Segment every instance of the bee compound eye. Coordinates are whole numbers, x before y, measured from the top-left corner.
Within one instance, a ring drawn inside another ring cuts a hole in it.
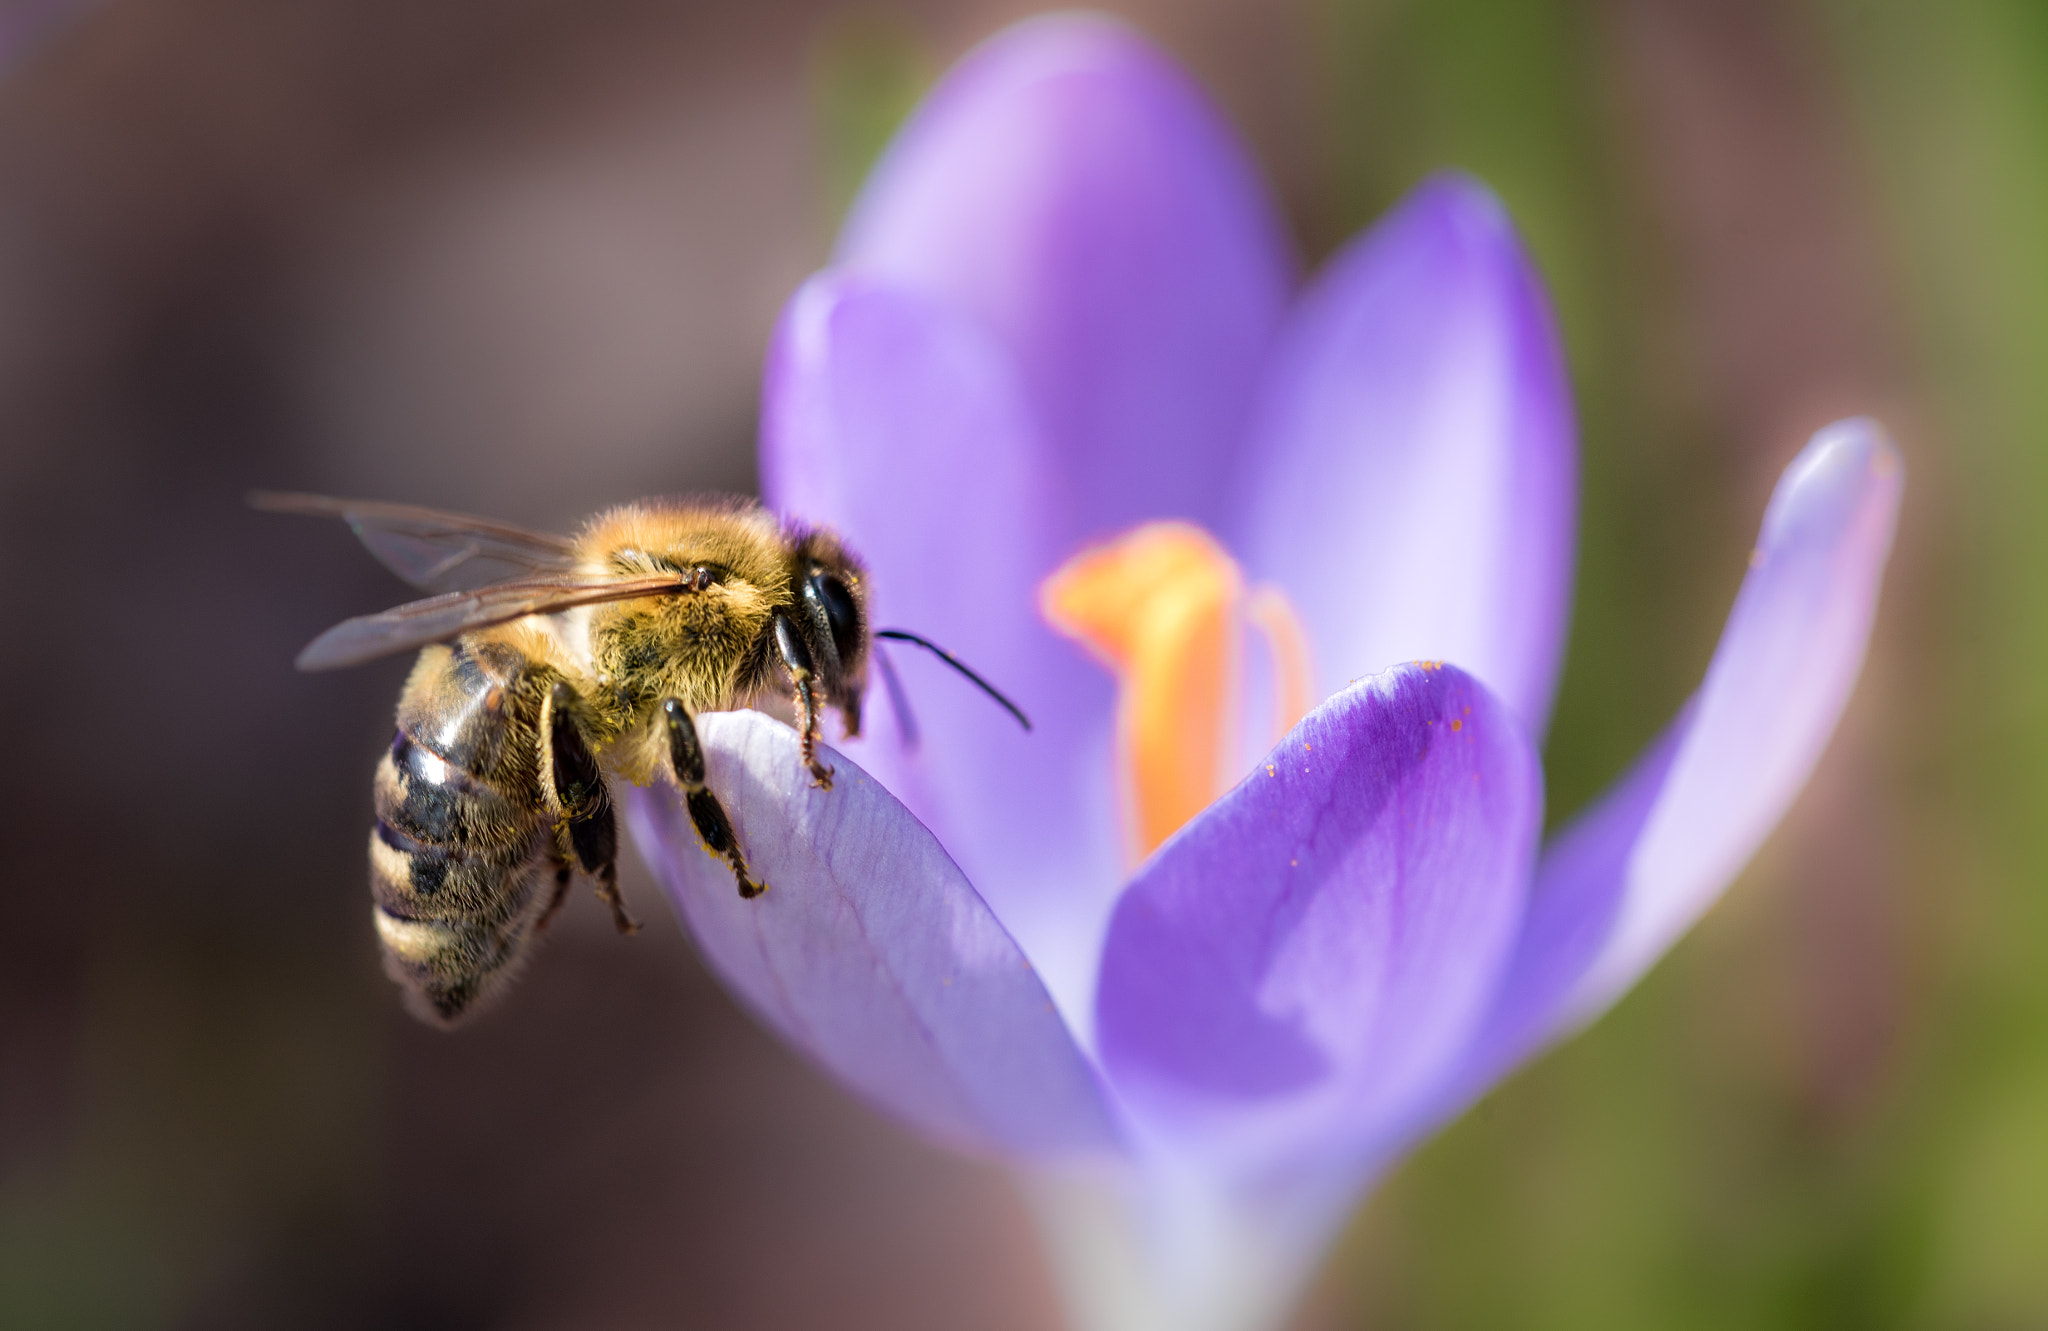
[[[837,575],[822,573],[812,575],[811,582],[823,605],[836,650],[842,660],[854,657],[859,645],[859,610],[850,590]]]

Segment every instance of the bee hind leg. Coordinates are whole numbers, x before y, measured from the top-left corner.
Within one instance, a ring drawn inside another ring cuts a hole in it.
[[[571,862],[566,858],[551,854],[550,861],[555,871],[553,890],[547,905],[533,927],[533,933],[537,935],[545,932],[566,901],[573,873]]]
[[[616,820],[609,790],[595,759],[574,719],[576,698],[569,685],[558,682],[551,693],[547,728],[550,786],[577,862],[594,878],[598,897],[610,907],[619,934],[634,934],[640,926],[627,912],[618,889],[616,872],[617,840]]]
[[[705,766],[702,748],[689,712],[679,701],[670,698],[661,705],[667,733],[673,777],[684,794],[686,805],[698,834],[711,851],[725,858],[733,871],[740,897],[752,899],[765,891],[767,885],[751,877],[732,825],[717,797],[705,784]]]

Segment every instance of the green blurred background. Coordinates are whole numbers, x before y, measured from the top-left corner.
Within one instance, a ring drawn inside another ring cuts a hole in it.
[[[377,972],[359,881],[368,778],[402,666],[306,680],[287,661],[310,633],[397,594],[345,538],[242,513],[250,484],[388,495],[556,527],[633,492],[752,486],[753,376],[776,306],[827,251],[833,224],[888,132],[948,60],[1025,8],[1001,3],[670,0],[112,0],[93,9],[0,5],[13,68],[0,92],[0,550],[7,590],[10,855],[0,906],[0,1327],[1054,1327],[1058,1317],[1022,1211],[998,1170],[932,1153],[842,1097],[738,1014],[671,929],[620,944],[581,900],[515,1000],[454,1039],[412,1026]],[[1794,814],[1723,904],[1615,1012],[1516,1078],[1401,1168],[1360,1211],[1301,1316],[1301,1328],[2048,1328],[2048,463],[2048,6],[2029,0],[1136,0],[1120,7],[1190,65],[1244,129],[1314,263],[1439,165],[1469,168],[1504,196],[1555,295],[1583,412],[1584,523],[1571,654],[1547,762],[1554,820],[1610,781],[1698,682],[1775,476],[1815,426],[1853,411],[1882,416],[1909,456],[1908,502],[1870,663],[1842,731]]]

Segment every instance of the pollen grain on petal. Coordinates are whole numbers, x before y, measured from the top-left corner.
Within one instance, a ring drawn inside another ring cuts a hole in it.
[[[1212,801],[1223,788],[1225,758],[1235,749],[1236,688],[1243,581],[1235,562],[1206,531],[1185,522],[1153,522],[1074,556],[1042,584],[1040,609],[1051,626],[1082,643],[1114,671],[1119,681],[1118,738],[1131,812],[1133,851],[1141,859]]]

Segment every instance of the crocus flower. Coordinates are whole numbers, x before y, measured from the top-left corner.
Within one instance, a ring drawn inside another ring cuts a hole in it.
[[[1558,338],[1530,264],[1496,200],[1464,177],[1434,178],[1300,290],[1269,197],[1222,120],[1173,63],[1108,20],[1062,15],[1013,27],[968,57],[925,102],[876,169],[828,267],[794,295],[771,348],[764,392],[761,472],[772,505],[838,528],[868,560],[874,621],[926,632],[1011,691],[1038,724],[1030,735],[935,661],[899,655],[893,705],[868,707],[868,732],[834,751],[835,788],[811,786],[789,727],[753,712],[703,718],[709,769],[768,894],[744,901],[665,789],[630,798],[632,830],[712,967],[771,1027],[872,1103],[934,1140],[1007,1160],[1025,1180],[1080,1327],[1234,1331],[1275,1324],[1362,1191],[1401,1153],[1530,1055],[1605,1009],[1712,903],[1794,798],[1833,727],[1860,667],[1903,479],[1895,452],[1869,421],[1826,428],[1785,472],[1703,688],[1614,790],[1542,848],[1541,739],[1559,671],[1573,562],[1576,436]]]

